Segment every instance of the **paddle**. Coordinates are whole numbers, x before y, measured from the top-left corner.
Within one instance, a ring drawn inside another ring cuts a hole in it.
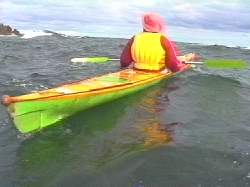
[[[226,59],[208,59],[210,60],[206,60],[203,62],[199,62],[193,61],[189,62],[185,62],[186,64],[203,65],[207,67],[207,68],[222,69],[243,69],[247,68],[248,64],[244,60]],[[71,62],[76,63],[86,63],[84,62],[93,63],[105,63],[111,61],[118,61],[121,59],[113,59],[106,57],[87,57],[83,58],[75,58],[71,59]]]

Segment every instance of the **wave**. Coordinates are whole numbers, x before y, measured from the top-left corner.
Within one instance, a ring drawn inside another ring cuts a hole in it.
[[[28,39],[41,36],[50,36],[54,34],[50,33],[49,33],[45,31],[41,31],[27,30],[20,30],[21,33],[25,35],[22,36],[23,39]]]
[[[24,35],[20,38],[27,39],[29,39],[42,36],[47,36],[58,35],[66,37],[83,37],[88,35],[79,32],[71,31],[56,31],[58,32],[47,30],[40,31],[36,30],[20,30],[20,32]],[[12,34],[11,36],[13,36]]]
[[[27,39],[36,37],[45,36],[58,35],[66,37],[79,37],[77,38],[84,37],[97,37],[114,38],[122,38],[124,39],[129,38],[125,36],[127,35],[123,35],[115,34],[111,35],[110,33],[100,32],[81,32],[66,30],[51,31],[51,30],[36,31],[34,30],[20,30],[21,33],[25,35],[21,38]]]

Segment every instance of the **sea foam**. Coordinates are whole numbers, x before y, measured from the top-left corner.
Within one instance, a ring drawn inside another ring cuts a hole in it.
[[[48,33],[44,31],[40,31],[28,30],[20,30],[21,33],[25,35],[22,36],[22,38],[27,39],[36,37],[41,36],[51,36],[52,34],[53,33]]]

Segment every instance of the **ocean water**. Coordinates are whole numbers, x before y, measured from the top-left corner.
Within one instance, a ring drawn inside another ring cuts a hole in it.
[[[8,115],[5,107],[0,104],[0,187],[25,187],[29,186],[44,187],[70,186],[111,187],[163,187],[167,186],[200,187],[206,186],[245,187],[250,185],[250,70],[221,70],[207,69],[200,66],[196,68],[143,91],[80,113],[67,120],[61,122],[56,126],[45,129],[39,133],[24,135],[17,131]],[[68,36],[54,33],[48,33],[43,36],[19,38],[15,37],[0,37],[0,95],[17,95],[50,88],[62,83],[88,78],[119,70],[119,65],[116,61],[103,64],[71,64],[70,59],[74,57],[91,56],[106,56],[117,59],[127,41],[127,39],[79,37]],[[205,45],[189,43],[177,43],[183,53],[194,52],[205,58],[227,58],[242,59],[250,62],[250,50],[238,47],[234,48],[220,45]]]

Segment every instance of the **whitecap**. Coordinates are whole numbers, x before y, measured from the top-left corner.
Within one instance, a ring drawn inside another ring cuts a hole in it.
[[[25,39],[27,39],[36,37],[41,36],[51,36],[52,34],[53,33],[48,33],[44,31],[40,31],[28,30],[20,30],[21,33],[25,35],[21,37]]]

